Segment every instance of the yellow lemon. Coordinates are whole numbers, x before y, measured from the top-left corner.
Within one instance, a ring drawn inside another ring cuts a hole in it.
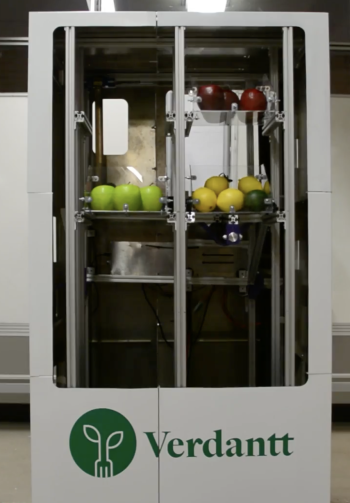
[[[248,176],[239,180],[238,189],[245,194],[247,194],[252,191],[255,190],[262,190],[262,184],[253,176]]]
[[[217,199],[215,192],[213,190],[206,188],[199,188],[193,192],[192,197],[194,199],[198,199],[199,203],[194,205],[195,209],[201,212],[209,212],[213,211],[216,207]]]
[[[237,212],[242,209],[244,205],[244,193],[237,189],[233,189],[229,188],[220,193],[219,198],[218,196],[217,204],[220,210],[224,212],[229,212],[231,207],[232,205]]]
[[[269,195],[271,194],[271,189],[269,181],[266,181],[265,186],[264,184],[264,189],[263,189],[266,194]]]
[[[205,187],[215,192],[217,196],[224,190],[228,188],[229,188],[229,182],[227,178],[223,176],[214,176],[210,178],[205,182]]]

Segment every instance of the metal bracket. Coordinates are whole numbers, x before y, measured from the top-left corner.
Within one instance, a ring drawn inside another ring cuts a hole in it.
[[[165,175],[166,176],[158,176],[158,181],[162,183],[166,183],[169,179],[169,177]]]
[[[196,219],[196,215],[195,212],[187,212],[185,216],[186,224],[190,224],[195,223]]]
[[[282,223],[284,225],[284,229],[286,229],[286,213],[284,212],[279,212],[277,218],[276,222],[278,223]]]
[[[186,275],[187,291],[192,291],[192,282],[191,284],[192,278],[192,271],[191,269],[187,269],[186,271]]]
[[[169,213],[168,215],[167,222],[168,224],[172,224],[176,225],[176,221],[177,221],[176,217],[176,213]]]
[[[85,112],[81,111],[75,111],[75,129],[76,129],[77,124],[82,124],[90,135],[92,136],[93,132],[92,126]]]
[[[91,203],[92,202],[92,198],[89,196],[85,196],[80,198],[79,197],[79,201],[83,202],[87,204]]]
[[[176,116],[175,112],[168,112],[166,115],[166,120],[169,122],[175,122],[176,118]]]
[[[239,273],[239,278],[242,279],[248,279],[248,271],[246,270],[240,270]],[[247,294],[247,287],[245,286],[240,286],[239,288],[239,292],[243,294]]]
[[[74,219],[75,217],[75,222],[78,223],[84,223],[85,219],[84,216],[84,212],[75,212]]]
[[[238,215],[234,214],[229,214],[228,218],[228,222],[231,224],[237,224],[239,223],[239,219]]]
[[[264,122],[262,130],[262,135],[265,136],[270,136],[273,132],[278,127],[285,122],[285,112],[281,112],[273,111],[269,112],[267,111],[265,115]]]

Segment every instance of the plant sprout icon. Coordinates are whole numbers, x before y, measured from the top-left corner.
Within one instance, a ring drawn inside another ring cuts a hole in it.
[[[111,434],[107,439],[105,444],[102,442],[101,435],[98,429],[91,425],[84,425],[83,429],[85,437],[92,443],[98,444],[98,457],[95,463],[95,477],[102,478],[107,478],[112,477],[114,472],[113,469],[114,467],[109,455],[111,450],[118,448],[122,442],[124,437],[124,431],[118,431]]]

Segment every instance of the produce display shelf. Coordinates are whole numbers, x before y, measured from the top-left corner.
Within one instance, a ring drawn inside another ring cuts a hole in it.
[[[173,284],[175,279],[171,276],[129,276],[106,274],[101,275],[87,275],[87,282],[104,283],[128,283]],[[247,286],[248,280],[244,278],[216,277],[192,277],[187,279],[187,283],[193,285],[224,285],[243,286]]]
[[[258,125],[263,124],[264,120],[269,112],[263,111],[210,111],[198,110],[191,112],[186,112],[185,117],[188,122],[192,122],[196,126],[206,126],[225,125],[235,126]]]
[[[174,284],[174,276],[140,276],[103,274],[99,275],[95,275],[87,274],[86,280],[87,282],[102,283],[139,283],[162,284]]]
[[[117,283],[124,284],[128,283],[135,284],[174,284],[174,278],[171,276],[127,276],[106,274],[96,275],[87,274],[86,281],[89,283]],[[187,277],[187,285],[218,286],[248,286],[249,282],[247,278],[219,277],[212,276],[208,277]],[[271,288],[271,278],[265,278],[264,282],[265,288]]]
[[[167,212],[157,211],[153,212],[137,211],[96,211],[84,210],[84,216],[92,220],[147,220],[145,221],[153,220],[166,221],[169,216]]]
[[[267,221],[271,222],[277,219],[278,214],[271,212],[255,212],[241,211],[233,214],[221,212],[196,212],[194,217],[196,222],[209,223],[216,221],[224,220],[228,220],[229,217],[236,216],[238,217],[238,223],[259,223]]]

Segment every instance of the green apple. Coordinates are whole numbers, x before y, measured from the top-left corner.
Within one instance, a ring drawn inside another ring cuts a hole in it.
[[[108,185],[101,185],[96,187],[92,190],[90,195],[92,199],[91,206],[92,210],[101,211],[109,211],[113,210],[113,204],[114,188]]]
[[[129,211],[137,211],[141,209],[142,205],[140,191],[139,187],[131,184],[127,184],[118,186],[114,189],[114,206],[115,210],[121,211],[124,209],[124,205],[127,204]]]
[[[142,207],[143,211],[160,211],[162,207],[162,203],[158,200],[163,196],[161,189],[155,185],[149,185],[151,186],[144,187],[140,189],[142,201]]]

